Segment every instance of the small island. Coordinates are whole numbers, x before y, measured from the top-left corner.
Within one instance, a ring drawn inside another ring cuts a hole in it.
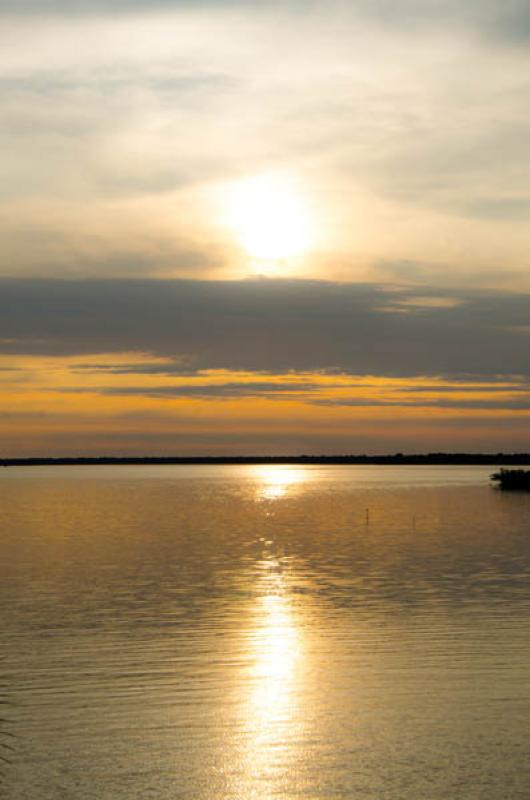
[[[491,479],[498,484],[498,486],[501,490],[516,491],[530,491],[530,470],[516,469],[501,469],[499,472],[492,474]]]

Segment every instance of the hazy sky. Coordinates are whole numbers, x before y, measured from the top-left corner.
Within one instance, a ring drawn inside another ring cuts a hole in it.
[[[0,0],[0,166],[0,380],[0,429],[6,454],[118,453],[369,452],[445,449],[530,449],[530,12],[527,0],[345,0],[268,2],[141,0]]]

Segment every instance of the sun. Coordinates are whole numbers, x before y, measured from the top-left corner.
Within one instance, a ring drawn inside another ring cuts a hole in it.
[[[300,184],[292,176],[280,174],[261,174],[236,182],[228,192],[228,222],[240,244],[251,258],[263,263],[285,261],[304,254],[311,248],[313,241],[313,228],[310,211]]]

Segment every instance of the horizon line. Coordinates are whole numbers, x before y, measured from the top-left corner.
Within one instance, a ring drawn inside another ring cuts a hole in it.
[[[370,454],[334,454],[264,455],[231,456],[227,455],[209,456],[196,455],[144,456],[111,456],[107,455],[95,456],[32,456],[0,458],[0,467],[17,466],[150,465],[177,465],[210,464],[214,465],[263,464],[302,464],[325,465],[369,464],[378,465],[392,464],[415,465],[500,465],[530,464],[530,452],[498,452],[494,453],[448,452],[437,452],[405,454],[400,452],[380,455]]]

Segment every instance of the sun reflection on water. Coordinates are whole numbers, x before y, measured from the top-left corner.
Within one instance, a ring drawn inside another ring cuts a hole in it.
[[[247,674],[248,692],[242,705],[243,723],[246,735],[235,796],[265,800],[272,796],[271,788],[282,784],[296,759],[296,741],[302,721],[299,706],[302,653],[302,637],[295,604],[289,589],[290,562],[276,555],[273,542],[267,542],[262,557],[256,564],[257,569],[254,598],[248,619],[247,638],[248,669]]]
[[[256,491],[258,499],[263,500],[277,500],[285,497],[288,493],[290,488],[304,483],[307,479],[307,473],[304,469],[289,465],[260,465],[252,469],[252,477],[258,481],[258,486]]]
[[[285,597],[278,595],[266,595],[259,599],[258,613],[261,618],[258,628],[255,633],[254,652],[255,660],[252,671],[254,688],[250,704],[254,713],[259,715],[262,726],[270,724],[276,720],[283,717],[289,706],[293,675],[298,655],[298,637],[290,609]]]

